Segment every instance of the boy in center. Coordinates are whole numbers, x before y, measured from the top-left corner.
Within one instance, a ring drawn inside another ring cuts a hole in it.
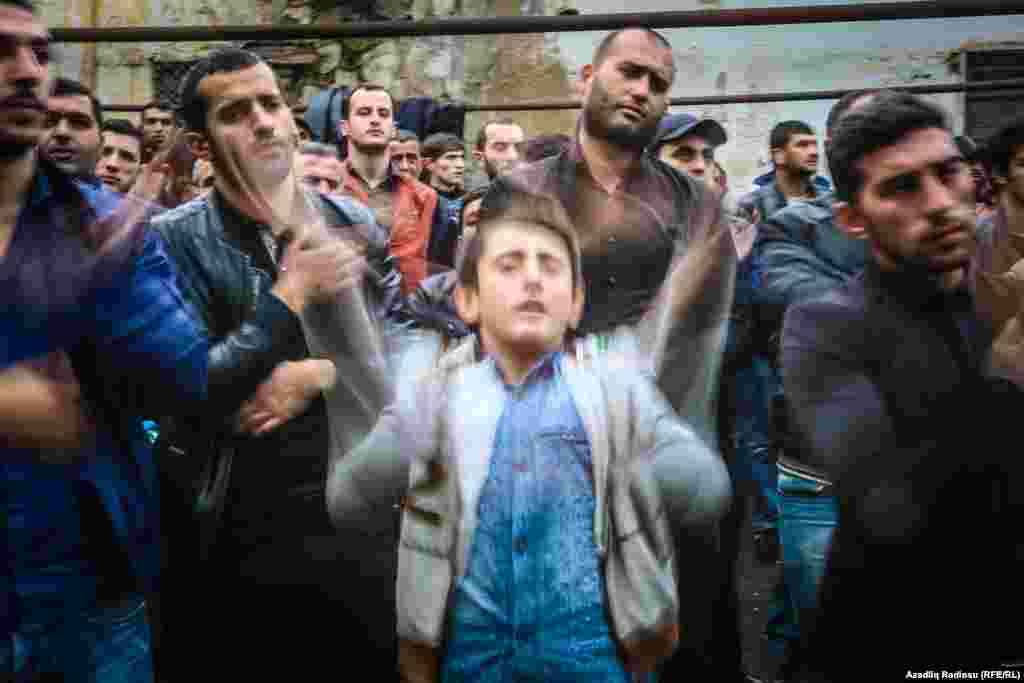
[[[648,681],[678,643],[677,561],[671,530],[679,526],[708,524],[728,506],[730,485],[723,462],[675,414],[653,385],[645,323],[599,336],[575,337],[584,302],[577,237],[561,204],[550,196],[515,192],[505,207],[483,215],[460,263],[455,297],[460,316],[476,333],[456,343],[432,331],[410,346],[397,367],[396,401],[384,413],[370,436],[352,454],[333,463],[327,486],[328,507],[337,526],[386,524],[389,500],[405,492],[397,584],[399,665],[404,680],[457,682],[542,681]],[[699,278],[668,278],[673,287],[697,291]]]

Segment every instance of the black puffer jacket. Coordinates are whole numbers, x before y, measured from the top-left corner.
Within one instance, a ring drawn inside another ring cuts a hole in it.
[[[455,307],[454,296],[457,280],[456,271],[446,271],[429,277],[422,281],[415,291],[404,300],[397,314],[397,318],[403,325],[415,328],[424,328],[439,331],[454,339],[458,339],[468,335],[471,331],[459,316]]]

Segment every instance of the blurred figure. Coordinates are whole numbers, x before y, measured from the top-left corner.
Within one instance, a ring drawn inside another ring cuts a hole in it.
[[[102,127],[102,143],[100,157],[96,169],[96,175],[107,188],[120,193],[126,193],[130,191],[138,177],[141,167],[142,134],[136,127],[126,120],[108,120]]]
[[[954,141],[970,168],[975,187],[975,193],[977,213],[979,218],[983,218],[991,214],[995,209],[995,195],[989,172],[986,167],[984,153],[973,139],[968,136],[955,136]]]
[[[197,158],[194,163],[193,172],[193,184],[198,189],[199,197],[205,197],[213,190],[215,182],[215,175],[212,162],[201,158]]]
[[[1006,123],[986,141],[984,154],[987,163],[991,166],[996,208],[991,214],[979,222],[979,251],[977,260],[979,269],[987,272],[1002,273],[1010,269],[1019,258],[1024,256],[1021,252],[1023,245],[1009,243],[1013,234],[1024,234],[1024,117],[1017,117]],[[1009,251],[1009,258],[999,256],[1004,251]]]
[[[176,494],[165,494],[167,514],[179,525],[168,540],[171,562],[162,603],[167,649],[162,661],[185,679],[201,658],[208,678],[311,677],[334,663],[340,638],[384,681],[394,665],[394,537],[339,536],[327,519],[323,490],[329,451],[342,448],[368,430],[385,402],[388,388],[370,368],[368,382],[356,384],[352,377],[374,363],[372,343],[400,296],[400,276],[389,255],[387,237],[365,207],[347,198],[307,191],[298,176],[295,126],[271,68],[255,53],[228,47],[198,61],[182,82],[180,114],[189,146],[207,142],[214,169],[214,190],[208,196],[159,215],[152,223],[177,265],[182,293],[212,340],[239,338],[225,353],[246,359],[254,349],[267,352],[253,364],[257,380],[234,387],[245,403],[230,420],[203,419],[162,425],[166,444],[210,464],[209,473],[186,470]],[[289,334],[279,338],[248,337],[255,324],[268,318],[286,327]],[[204,611],[201,625],[195,619],[198,606],[215,604],[218,608]]]
[[[143,134],[143,163],[149,163],[160,149],[170,141],[176,130],[176,126],[172,107],[167,104],[155,101],[151,101],[144,105],[141,115],[141,127]]]
[[[523,149],[522,158],[523,163],[533,163],[549,157],[556,156],[566,151],[572,147],[572,138],[563,134],[540,135],[530,139],[521,145]]]
[[[56,78],[48,103],[48,112],[46,123],[48,134],[41,148],[41,153],[66,173],[80,178],[92,185],[100,185],[95,173],[101,145],[101,128],[103,124],[102,107],[92,91],[73,79]]]
[[[395,492],[405,492],[397,584],[399,661],[403,681],[541,680],[553,683],[651,681],[679,638],[676,593],[664,587],[675,580],[673,564],[656,558],[673,557],[672,528],[702,529],[722,514],[729,502],[729,480],[721,460],[660,396],[635,349],[644,348],[643,331],[624,328],[601,340],[618,362],[604,363],[595,339],[573,337],[584,306],[579,244],[565,210],[555,197],[512,191],[504,208],[484,214],[459,266],[456,300],[463,321],[479,330],[447,351],[450,337],[430,333],[406,355],[395,402],[364,443],[334,463],[328,485],[328,506],[335,523],[344,529],[380,525]]]
[[[306,186],[325,194],[338,194],[344,172],[344,168],[336,146],[313,142],[308,142],[300,146],[299,164],[301,164],[300,175]]]
[[[416,134],[405,130],[398,130],[395,137],[389,145],[390,162],[393,171],[398,174],[413,179],[418,179],[422,170],[422,164],[419,139]]]
[[[499,174],[509,171],[520,163],[521,147],[524,140],[524,133],[522,127],[511,119],[503,118],[485,122],[479,130],[473,152],[474,159],[483,164],[484,171],[490,182]]]
[[[681,113],[666,116],[660,121],[656,136],[651,145],[652,153],[681,172],[687,173],[717,191],[719,187],[713,178],[715,149],[727,142],[728,138],[724,128],[714,119],[699,119],[689,114]]]

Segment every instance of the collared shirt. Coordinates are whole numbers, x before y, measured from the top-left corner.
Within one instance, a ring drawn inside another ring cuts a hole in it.
[[[375,187],[371,187],[351,163],[347,163],[347,173],[363,187],[369,198],[367,203],[377,222],[390,235],[394,221],[393,209],[397,179],[393,173],[389,171],[384,180]]]
[[[488,477],[479,498],[478,521],[465,574],[457,580],[450,613],[448,645],[443,667],[442,681],[514,682],[529,681],[627,681],[608,622],[602,572],[593,532],[595,499],[590,444],[567,385],[559,369],[560,351],[541,359],[520,386],[506,386],[504,410],[498,424]]]

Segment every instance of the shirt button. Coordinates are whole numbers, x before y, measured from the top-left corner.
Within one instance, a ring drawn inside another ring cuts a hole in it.
[[[519,554],[525,554],[527,545],[525,538],[519,537],[515,542],[515,551]]]

